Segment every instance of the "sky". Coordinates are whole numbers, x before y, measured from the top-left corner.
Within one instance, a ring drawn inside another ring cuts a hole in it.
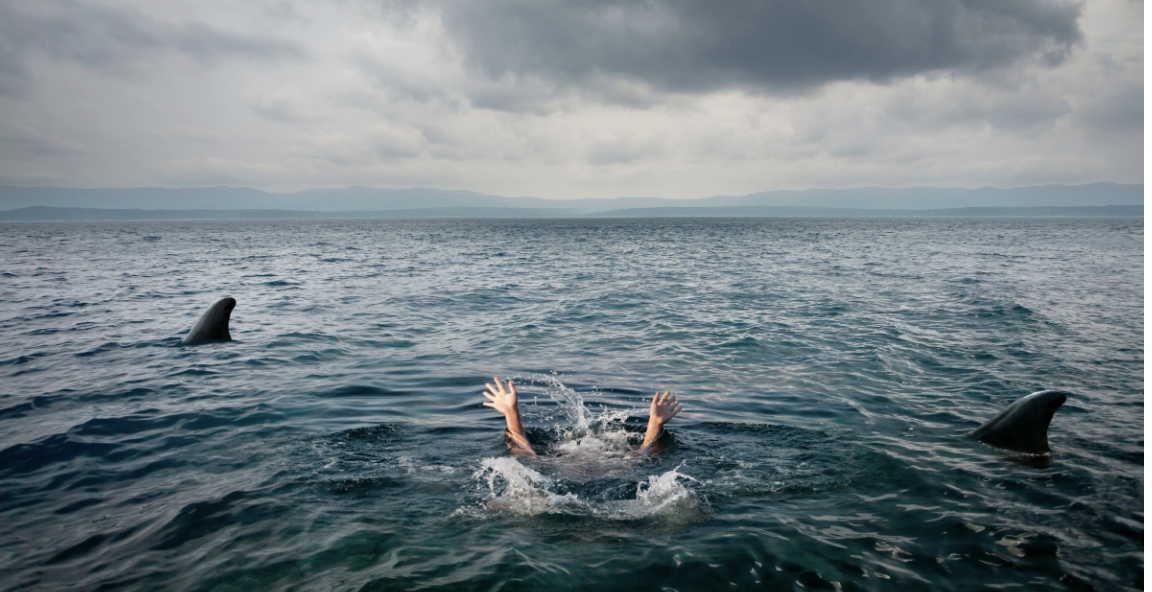
[[[1010,187],[1055,183],[1143,183],[1143,3],[1135,0],[725,0],[449,0],[177,1],[0,0],[0,185],[99,187],[235,185],[278,191],[357,185],[390,188],[425,187],[547,198],[667,197],[693,198],[783,189],[866,187]]]

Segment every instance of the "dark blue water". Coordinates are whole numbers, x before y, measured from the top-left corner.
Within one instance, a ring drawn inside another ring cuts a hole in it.
[[[830,590],[1143,589],[1143,220],[679,220],[609,221],[353,221],[0,225],[0,566],[0,589],[213,590],[826,589]],[[1018,397],[1047,387],[1074,393],[1051,423],[1051,459],[1022,458],[963,437]],[[515,460],[504,443],[501,417],[481,405],[483,385],[495,375],[517,378],[530,435],[547,455]],[[671,388],[685,404],[651,458],[629,454],[642,437],[647,396]],[[205,307],[224,294],[237,298],[229,342],[182,348],[178,343]]]

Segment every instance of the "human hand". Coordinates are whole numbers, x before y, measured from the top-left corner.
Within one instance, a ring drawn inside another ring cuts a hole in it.
[[[489,400],[481,405],[492,408],[505,416],[508,429],[507,433],[510,438],[510,444],[514,454],[535,455],[535,451],[527,438],[520,420],[518,408],[518,396],[516,388],[511,380],[507,380],[507,389],[498,377],[494,377],[495,385],[486,384],[488,390],[482,394]]]
[[[510,415],[518,417],[518,396],[516,388],[510,379],[507,382],[507,390],[498,377],[494,377],[495,385],[490,384],[486,384],[488,390],[482,394],[489,400],[482,405],[494,409],[508,418]]]
[[[639,450],[642,454],[651,452],[658,439],[665,424],[680,412],[681,408],[675,396],[670,394],[670,390],[663,393],[657,392],[650,403],[650,416],[644,440]]]
[[[670,394],[670,391],[666,391],[662,394],[657,392],[653,398],[650,405],[650,413],[649,426],[660,428],[680,412],[681,408],[675,396]]]

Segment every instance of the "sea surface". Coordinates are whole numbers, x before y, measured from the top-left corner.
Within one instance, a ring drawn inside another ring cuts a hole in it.
[[[0,224],[0,590],[940,590],[1137,590],[1143,588],[1144,408],[1143,219],[639,219],[635,220],[426,220]],[[1050,425],[1051,457],[1029,457],[995,449],[965,436],[1016,399],[1044,388],[1072,393]],[[482,406],[484,385],[496,376],[516,381],[529,436],[544,454],[528,459],[510,455],[499,414]],[[179,344],[202,311],[223,295],[237,298],[229,343]],[[684,405],[651,455],[636,455],[652,393],[668,388]]]

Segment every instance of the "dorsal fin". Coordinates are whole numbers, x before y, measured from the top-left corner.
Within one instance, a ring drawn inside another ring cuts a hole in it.
[[[1018,400],[1006,408],[999,414],[972,432],[972,436],[985,443],[999,448],[1032,454],[1045,454],[1051,452],[1047,438],[1047,431],[1054,413],[1067,400],[1068,394],[1060,391],[1046,390],[1033,393]]]
[[[183,345],[189,345],[211,341],[230,341],[229,325],[230,315],[236,304],[235,298],[226,297],[217,301],[204,312],[185,338],[181,341]]]

